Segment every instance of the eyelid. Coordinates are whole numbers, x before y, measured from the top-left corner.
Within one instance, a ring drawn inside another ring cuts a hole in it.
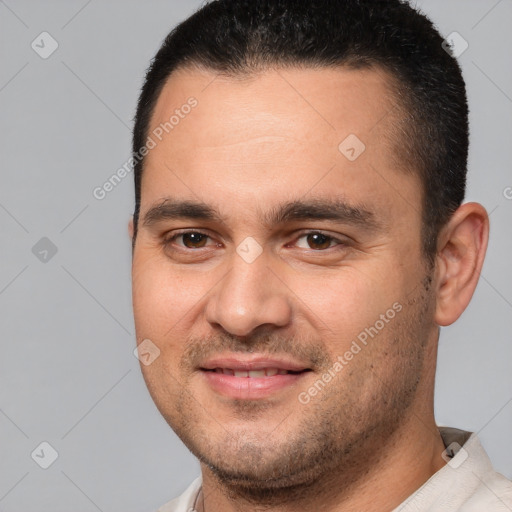
[[[188,228],[190,229],[185,229],[174,231],[170,234],[163,235],[163,241],[164,245],[168,245],[180,236],[191,233],[198,234],[205,236],[213,240],[213,237],[209,234],[199,229],[192,229]],[[207,247],[199,248],[199,249],[203,249]],[[183,246],[186,250],[188,248]],[[197,251],[198,249],[194,249]]]
[[[307,249],[301,248],[304,250],[310,250],[318,253],[322,252],[326,252],[330,249],[333,249],[339,246],[347,246],[347,240],[343,240],[342,237],[338,237],[330,234],[322,230],[307,229],[297,233],[292,243],[296,243],[301,238],[313,234],[320,234],[330,238],[332,242],[337,242],[336,246],[329,247],[326,249],[317,250],[313,249]],[[200,229],[189,229],[191,228],[173,231],[171,235],[163,237],[164,246],[171,243],[180,236],[191,233],[199,234],[211,239],[214,239],[210,234]],[[207,249],[209,246],[194,249],[182,246],[178,246],[186,250],[194,251],[198,251],[201,249]]]
[[[308,229],[310,230],[305,230],[301,232],[296,235],[295,242],[302,237],[307,236],[313,234],[320,234],[327,237],[331,239],[331,241],[338,242],[338,245],[347,245],[348,241],[341,238],[341,234],[339,237],[331,234],[328,232],[322,230]],[[313,250],[316,252],[322,252],[322,250]],[[328,248],[329,249],[335,248],[335,246]],[[325,248],[324,252],[328,250]]]

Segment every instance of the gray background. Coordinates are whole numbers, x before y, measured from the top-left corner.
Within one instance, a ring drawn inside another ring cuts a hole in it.
[[[131,253],[126,226],[133,208],[133,187],[131,174],[101,201],[93,197],[93,189],[107,180],[128,158],[135,103],[147,64],[170,29],[199,6],[200,1],[58,1],[0,0],[0,106],[1,110],[0,265],[1,350],[0,367],[0,511],[149,512],[179,493],[198,475],[199,466],[162,419],[146,390],[133,350],[135,346],[131,306],[130,275]],[[512,88],[511,45],[512,0],[425,0],[418,3],[446,36],[456,30],[469,42],[469,48],[459,57],[467,82],[471,111],[471,143],[468,200],[481,201],[491,214],[491,240],[482,278],[470,307],[456,324],[442,331],[436,393],[437,422],[478,432],[497,469],[512,478],[512,272],[510,267],[512,206],[512,171]],[[60,46],[48,59],[42,59],[30,46],[42,31],[48,31]],[[59,454],[57,460],[45,471],[30,456],[43,440],[49,442]],[[45,236],[58,248],[54,256],[49,248]]]

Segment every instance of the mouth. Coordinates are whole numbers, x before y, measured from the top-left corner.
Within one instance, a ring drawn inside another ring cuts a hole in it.
[[[232,398],[250,400],[262,399],[294,387],[312,370],[298,362],[284,359],[275,359],[256,357],[249,358],[231,357],[219,359],[212,359],[202,365],[199,369],[211,389],[218,394]]]
[[[256,370],[240,370],[229,368],[223,368],[219,367],[214,369],[201,369],[204,371],[208,371],[217,373],[221,373],[225,375],[229,375],[241,378],[257,378],[272,377],[276,375],[297,374],[301,373],[303,371],[309,371],[308,369],[296,371],[292,371],[286,370],[279,368],[264,368]]]

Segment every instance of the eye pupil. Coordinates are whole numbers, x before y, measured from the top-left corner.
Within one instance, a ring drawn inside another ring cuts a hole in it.
[[[308,244],[309,244],[311,248],[316,249],[324,249],[329,248],[331,240],[329,236],[324,235],[320,233],[315,233],[313,234],[309,234],[307,237]],[[315,247],[311,247],[312,244],[317,246]]]
[[[184,245],[188,247],[196,248],[200,247],[204,247],[206,240],[207,236],[203,234],[199,233],[186,233],[182,235]],[[189,241],[191,245],[187,245]]]

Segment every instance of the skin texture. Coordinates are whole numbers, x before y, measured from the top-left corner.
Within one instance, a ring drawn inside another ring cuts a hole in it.
[[[395,110],[384,72],[373,70],[335,69],[272,69],[244,79],[221,77],[207,70],[183,69],[171,75],[156,105],[149,132],[164,122],[193,95],[199,104],[148,153],[143,177],[140,215],[133,255],[133,301],[138,344],[148,338],[160,349],[160,356],[148,366],[140,365],[151,396],[164,418],[201,462],[204,490],[199,508],[208,512],[272,510],[375,511],[392,510],[444,465],[443,446],[433,415],[433,393],[439,326],[453,323],[466,307],[474,291],[487,245],[488,221],[484,208],[475,202],[462,205],[440,234],[435,269],[427,268],[421,252],[421,185],[414,173],[403,173],[393,163],[393,145],[389,142]],[[291,384],[262,398],[225,396],[211,387],[200,368],[210,357],[270,355],[290,359],[309,369]],[[263,217],[286,201],[341,200],[370,214],[361,222],[305,219],[267,225]],[[148,212],[169,198],[204,202],[216,210],[223,220],[162,219],[145,222]],[[388,321],[336,372],[334,366],[363,331],[383,317]],[[350,134],[355,134],[367,147],[355,161],[349,161],[337,147]],[[263,252],[250,264],[236,250],[248,236],[257,241]],[[298,399],[330,370],[335,374],[306,404]],[[202,240],[171,236],[184,229],[208,235]],[[311,239],[307,233],[319,231],[332,238]]]

